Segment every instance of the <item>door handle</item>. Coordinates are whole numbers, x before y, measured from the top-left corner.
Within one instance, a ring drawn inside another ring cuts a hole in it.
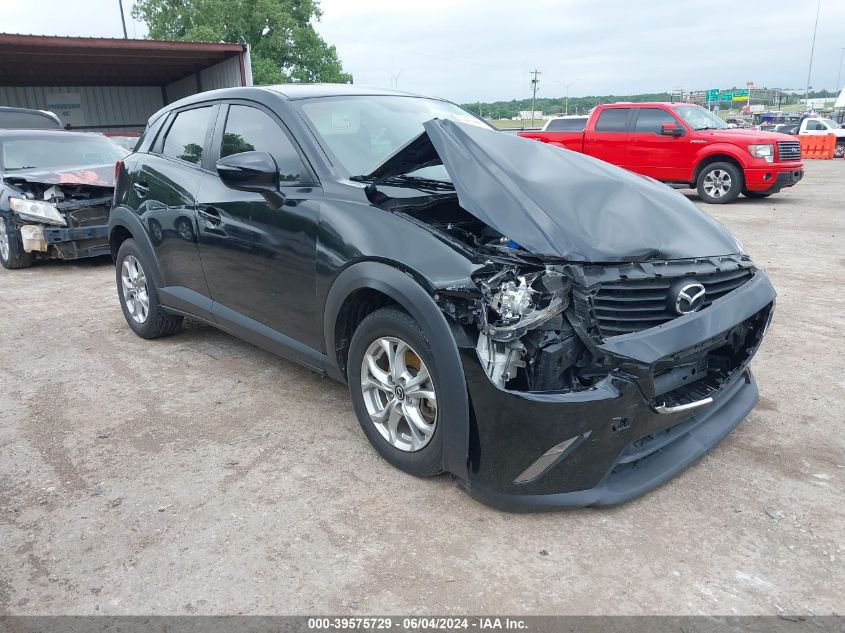
[[[136,193],[141,197],[145,197],[149,192],[149,184],[145,181],[135,181],[132,186]]]
[[[206,206],[204,207],[198,207],[198,215],[208,222],[210,224],[217,226],[222,220],[220,213],[217,209],[213,207]]]

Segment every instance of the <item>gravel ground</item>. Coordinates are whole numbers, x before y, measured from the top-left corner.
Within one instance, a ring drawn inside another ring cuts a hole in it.
[[[700,463],[649,495],[618,508],[523,515],[498,512],[469,499],[446,477],[420,481],[393,469],[373,452],[358,427],[345,388],[211,328],[192,324],[178,337],[148,343],[127,328],[115,297],[113,269],[108,261],[44,264],[25,271],[0,271],[0,614],[381,613],[732,614],[843,613],[845,578],[845,469],[845,365],[842,334],[845,330],[844,161],[809,161],[806,181],[774,198],[703,207],[732,229],[758,264],[766,268],[780,294],[774,324],[753,364],[762,398],[745,422]]]

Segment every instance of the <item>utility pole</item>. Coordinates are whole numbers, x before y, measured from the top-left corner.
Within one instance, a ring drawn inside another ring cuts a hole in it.
[[[124,37],[124,39],[128,39],[126,24],[124,14],[124,10],[122,4],[122,0],[118,0],[120,11],[122,25]]]
[[[808,97],[810,86],[812,65],[813,59],[816,36],[821,0],[818,0],[816,17],[811,47],[811,52],[808,69],[808,73],[805,92],[805,111],[808,110]]]
[[[568,110],[569,90],[570,86],[572,85],[580,79],[578,77],[570,82],[566,85],[565,110],[565,114],[568,115]],[[577,110],[576,113],[577,115]]]
[[[532,85],[532,102],[531,123],[532,129],[534,126],[534,118],[537,87],[538,89],[539,76],[542,72],[536,69],[528,74],[534,75],[533,76],[530,82]]]

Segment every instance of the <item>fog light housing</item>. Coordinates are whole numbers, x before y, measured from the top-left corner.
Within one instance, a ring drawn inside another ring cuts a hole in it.
[[[552,447],[541,456],[520,474],[513,482],[515,484],[520,484],[529,482],[539,477],[569,449],[574,449],[580,441],[587,438],[591,433],[589,430],[587,433],[570,438]]]
[[[20,228],[23,248],[25,252],[34,252],[32,251],[47,252],[47,247],[44,236],[43,227],[36,225],[25,225]]]

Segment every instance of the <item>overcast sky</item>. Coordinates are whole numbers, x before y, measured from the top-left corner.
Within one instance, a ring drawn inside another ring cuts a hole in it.
[[[355,83],[388,87],[397,80],[400,89],[445,97],[458,102],[503,100],[530,96],[529,71],[535,67],[541,71],[539,95],[563,96],[570,81],[570,96],[668,91],[680,87],[691,89],[742,86],[749,80],[760,86],[801,89],[805,86],[816,5],[815,0],[768,0],[759,3],[740,0],[531,0],[526,2],[490,0],[322,0],[324,15],[316,29],[337,48],[346,70],[354,74]],[[116,0],[0,0],[0,31],[56,35],[118,37],[122,35]],[[822,0],[811,83],[814,88],[834,88],[845,41],[845,0]],[[145,26],[128,21],[129,36],[143,37]],[[124,0],[128,18],[131,0]]]

